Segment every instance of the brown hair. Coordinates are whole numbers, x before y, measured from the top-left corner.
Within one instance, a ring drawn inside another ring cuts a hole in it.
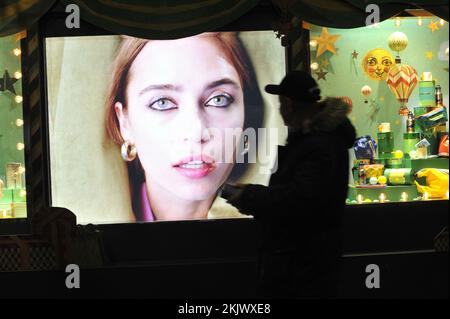
[[[210,37],[217,44],[227,60],[234,66],[239,76],[244,93],[244,130],[248,127],[253,127],[257,128],[261,125],[263,117],[262,98],[256,83],[256,79],[251,62],[245,50],[236,33],[232,32],[214,32],[201,35]],[[144,47],[150,40],[124,36],[119,46],[117,54],[113,63],[112,78],[107,92],[106,101],[106,129],[109,136],[116,144],[120,145],[125,142],[120,131],[119,121],[115,112],[115,103],[118,102],[122,103],[124,109],[127,109],[126,90],[129,79],[129,71],[133,62]],[[141,213],[139,188],[145,180],[144,171],[138,157],[127,165],[129,178],[130,192],[133,211],[137,221],[141,220]],[[241,176],[247,167],[247,163],[240,163],[235,165],[230,175],[230,180],[235,180]]]

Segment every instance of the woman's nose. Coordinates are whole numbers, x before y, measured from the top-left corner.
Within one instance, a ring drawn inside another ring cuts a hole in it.
[[[182,123],[181,132],[180,136],[183,141],[194,143],[203,143],[209,140],[210,138],[209,130],[206,126],[205,120],[203,115],[199,109],[194,111],[190,111],[183,114]]]

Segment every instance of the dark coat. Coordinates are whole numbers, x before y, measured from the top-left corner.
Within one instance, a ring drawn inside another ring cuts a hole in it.
[[[317,104],[319,112],[309,121],[303,123],[298,131],[289,134],[286,146],[280,146],[278,150],[278,169],[271,177],[268,187],[260,185],[246,185],[238,198],[232,198],[229,202],[243,212],[254,216],[256,220],[261,222],[263,232],[261,250],[261,283],[263,293],[271,297],[324,297],[331,296],[336,285],[337,275],[337,266],[341,250],[339,230],[347,196],[349,167],[348,148],[352,147],[356,135],[355,130],[346,115],[348,107],[340,100],[331,98]]]

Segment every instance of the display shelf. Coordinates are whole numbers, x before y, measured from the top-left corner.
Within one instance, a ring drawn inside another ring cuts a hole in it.
[[[415,172],[416,172],[424,168],[450,169],[449,168],[449,158],[437,157],[433,157],[435,158],[419,159],[405,159],[404,161],[405,167],[410,168]]]
[[[350,204],[358,204],[358,195],[361,195],[360,200],[364,203],[380,202],[380,195],[383,194],[385,195],[384,200],[386,202],[394,202],[418,200],[420,199],[420,195],[417,190],[417,186],[413,185],[389,186],[382,188],[359,188],[351,184],[349,187],[347,203]]]

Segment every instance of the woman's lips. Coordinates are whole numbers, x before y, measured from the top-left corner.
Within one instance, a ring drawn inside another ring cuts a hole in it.
[[[201,178],[207,175],[215,169],[214,159],[208,156],[204,155],[199,155],[195,156],[190,156],[185,158],[181,160],[177,163],[172,166],[182,175],[191,178]]]

